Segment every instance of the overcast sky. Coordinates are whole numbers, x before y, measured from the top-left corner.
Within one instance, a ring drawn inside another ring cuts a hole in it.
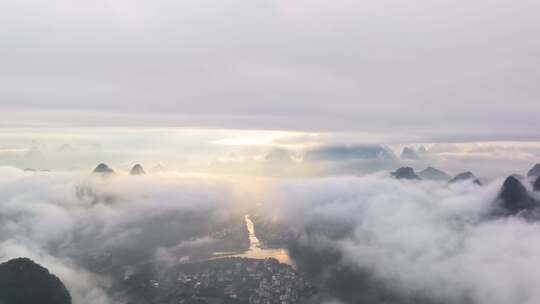
[[[100,0],[88,1],[56,0],[44,1],[0,1],[0,103],[3,128],[29,125],[186,126],[253,129],[277,129],[311,131],[360,132],[411,137],[420,141],[433,141],[442,137],[459,141],[492,140],[538,140],[540,124],[540,38],[539,0],[484,0],[470,1],[434,0],[339,0]]]

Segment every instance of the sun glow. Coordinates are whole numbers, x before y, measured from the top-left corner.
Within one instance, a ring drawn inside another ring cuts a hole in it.
[[[315,138],[320,135],[317,133],[298,132],[278,131],[239,131],[237,135],[215,141],[213,143],[221,145],[238,146],[276,146],[293,147],[301,145],[302,139],[306,138]]]

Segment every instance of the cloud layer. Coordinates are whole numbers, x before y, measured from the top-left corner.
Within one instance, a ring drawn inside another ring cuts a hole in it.
[[[429,140],[443,137],[458,140],[537,139],[539,98],[537,82],[540,66],[535,56],[540,50],[536,30],[539,25],[535,12],[540,8],[537,1],[484,0],[459,3],[447,0],[406,2],[393,0],[373,1],[284,1],[148,0],[75,2],[64,0],[47,1],[23,0],[0,3],[0,37],[2,41],[0,107],[10,113],[2,122],[3,126],[51,124],[86,125],[206,126],[233,128],[356,131]]]
[[[170,260],[191,255],[195,246],[201,256],[215,250],[228,250],[230,246],[242,246],[243,215],[238,213],[242,208],[242,196],[238,195],[233,184],[225,180],[208,176],[187,176],[165,173],[148,176],[130,176],[119,174],[106,177],[82,175],[78,173],[34,173],[6,167],[0,167],[0,260],[4,261],[14,257],[26,256],[43,265],[62,279],[72,294],[75,304],[99,303],[105,304],[120,300],[108,290],[123,273],[122,268],[152,261],[158,252],[168,251]],[[228,244],[219,237],[232,229],[239,229],[238,238],[227,239]]]
[[[277,199],[281,204],[275,210],[281,218],[301,235],[291,252],[301,268],[326,285],[327,295],[349,303],[472,303],[476,304],[501,303],[533,304],[540,301],[537,285],[540,275],[534,270],[540,263],[540,224],[518,217],[494,218],[489,216],[502,183],[499,179],[482,188],[468,182],[452,185],[430,182],[403,182],[371,175],[363,178],[349,177],[288,181],[276,189]]]
[[[44,265],[63,280],[72,294],[76,304],[96,303],[107,304],[122,300],[121,296],[111,292],[117,281],[141,262],[155,262],[166,267],[194,255],[203,256],[215,251],[228,251],[246,245],[241,237],[244,233],[243,212],[255,202],[264,201],[268,214],[285,223],[299,236],[291,246],[291,254],[300,268],[318,282],[323,284],[321,301],[410,303],[501,304],[532,304],[540,301],[536,286],[540,276],[534,270],[540,263],[540,223],[518,217],[492,217],[492,211],[503,180],[497,179],[482,187],[468,182],[452,184],[425,181],[417,182],[398,181],[383,173],[360,177],[305,178],[281,180],[264,195],[254,199],[252,185],[244,184],[242,189],[237,183],[213,176],[171,173],[159,173],[142,176],[130,176],[120,173],[108,176],[90,176],[78,173],[28,172],[0,166],[0,261],[25,255]],[[282,152],[276,152],[269,162],[283,162]]]

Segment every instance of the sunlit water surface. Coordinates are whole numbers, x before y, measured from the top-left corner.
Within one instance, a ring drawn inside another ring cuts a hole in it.
[[[250,245],[249,249],[247,251],[240,253],[236,253],[218,252],[214,253],[214,257],[221,257],[225,256],[234,257],[241,257],[259,259],[274,258],[283,263],[289,264],[294,266],[286,249],[275,249],[263,248],[258,238],[256,237],[254,225],[248,214],[246,215],[245,220],[249,235]]]

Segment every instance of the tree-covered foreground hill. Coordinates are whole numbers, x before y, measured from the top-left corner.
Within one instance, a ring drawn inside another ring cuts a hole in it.
[[[45,268],[26,258],[17,258],[4,263],[0,264],[0,304],[71,304],[71,296],[64,285],[59,278],[52,274]]]

